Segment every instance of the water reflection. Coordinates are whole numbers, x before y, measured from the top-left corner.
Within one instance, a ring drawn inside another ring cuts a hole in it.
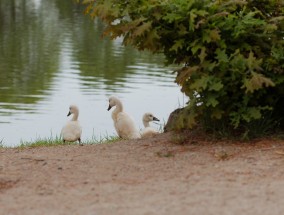
[[[76,103],[80,108],[80,114],[79,118],[83,127],[83,140],[106,133],[110,134],[114,133],[110,113],[106,111],[107,103],[107,97],[114,94],[119,96],[124,102],[126,109],[130,111],[138,125],[142,126],[141,116],[145,111],[153,111],[159,118],[166,119],[171,110],[181,104],[182,97],[177,86],[173,82],[173,76],[170,70],[163,67],[163,56],[154,56],[148,53],[138,52],[129,47],[122,47],[120,39],[113,41],[101,37],[103,26],[99,21],[95,22],[84,16],[80,7],[71,1],[53,0],[46,1],[36,0],[0,0],[0,7],[0,132],[0,141],[4,139],[4,145],[18,145],[21,139],[26,140],[34,139],[38,136],[47,138],[51,133],[59,134],[62,126],[67,119],[66,114],[69,104]]]
[[[1,31],[0,38],[0,75],[1,97],[1,109],[25,110],[34,108],[26,104],[34,104],[44,97],[44,94],[49,87],[50,82],[59,65],[58,56],[60,47],[60,40],[57,39],[60,37],[60,28],[57,24],[58,14],[57,10],[50,10],[49,19],[45,19],[45,13],[35,13],[35,4],[30,4],[35,1],[16,1],[2,0],[0,3]],[[10,105],[2,105],[7,103]]]

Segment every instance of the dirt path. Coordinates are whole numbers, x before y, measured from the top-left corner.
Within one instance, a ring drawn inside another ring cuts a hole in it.
[[[211,214],[264,214],[271,215],[284,213],[284,140],[264,140],[253,143],[230,143],[222,142],[214,143],[195,138],[188,140],[185,145],[176,144],[181,141],[167,133],[154,138],[136,141],[123,141],[110,144],[78,146],[73,145],[69,146],[45,147],[21,149],[0,149],[0,214],[37,214],[41,215],[48,214],[118,215],[185,214],[196,214],[200,215]]]

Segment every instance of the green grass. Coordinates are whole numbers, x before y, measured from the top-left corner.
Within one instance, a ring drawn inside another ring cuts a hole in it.
[[[0,141],[0,148],[4,148],[4,142],[2,138]]]
[[[56,136],[54,137],[51,135],[50,137],[44,138],[38,137],[35,139],[34,140],[26,141],[21,140],[20,143],[20,145],[16,147],[18,148],[31,147],[48,146],[65,145],[75,144],[75,142],[73,143],[67,142],[63,143],[62,138],[60,136]]]
[[[62,137],[60,136],[55,136],[55,138],[52,134],[50,137],[45,138],[37,137],[36,139],[28,141],[21,141],[19,146],[16,147],[18,148],[33,147],[50,146],[69,145],[74,145],[79,144],[78,141],[74,142],[63,142]],[[113,135],[109,135],[107,134],[103,136],[101,134],[99,138],[98,138],[93,135],[91,139],[88,139],[81,142],[83,145],[88,144],[88,145],[95,144],[101,144],[112,143],[117,141],[120,140],[119,137]],[[1,146],[1,141],[0,143],[0,148]]]
[[[252,120],[249,122],[244,122],[236,129],[232,127],[228,121],[224,120],[213,120],[209,117],[204,117],[201,122],[201,126],[204,130],[206,132],[213,137],[217,139],[224,139],[222,138],[236,140],[247,141],[258,138],[265,138],[271,136],[275,136],[282,133],[279,125],[281,119],[277,119],[270,113],[263,114],[262,118],[257,120]]]
[[[82,143],[85,144],[104,144],[111,143],[121,140],[118,136],[114,135],[109,135],[106,133],[105,135],[101,135],[98,137],[97,137],[93,135],[91,139],[84,140]]]

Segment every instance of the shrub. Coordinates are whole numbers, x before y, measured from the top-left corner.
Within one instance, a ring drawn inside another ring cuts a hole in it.
[[[112,0],[84,0],[88,5],[86,11],[93,17],[99,17],[107,24],[104,34],[114,38],[124,36],[123,44],[132,46],[140,50],[149,50],[154,53],[160,52],[164,54],[168,64],[177,64],[182,66],[177,72],[176,81],[181,87],[181,91],[185,93],[189,99],[188,105],[180,114],[180,124],[176,125],[177,129],[192,128],[198,124],[203,126],[214,125],[217,129],[219,124],[224,128],[247,132],[251,123],[254,125],[264,120],[268,121],[266,116],[280,121],[272,125],[283,125],[284,105],[284,3],[280,0],[262,0],[258,1],[248,0],[153,0],[149,1],[141,0],[122,1]]]

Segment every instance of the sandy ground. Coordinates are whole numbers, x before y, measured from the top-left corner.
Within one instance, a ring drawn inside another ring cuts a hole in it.
[[[183,143],[183,139],[170,134],[163,134],[158,137],[135,141],[121,141],[110,144],[76,146],[78,145],[19,149],[0,149],[0,214],[37,214],[42,215],[47,214],[120,215],[183,214],[227,214],[260,214],[265,215],[284,214],[284,140],[262,140],[251,143],[221,142],[207,141],[197,137],[191,137]]]

